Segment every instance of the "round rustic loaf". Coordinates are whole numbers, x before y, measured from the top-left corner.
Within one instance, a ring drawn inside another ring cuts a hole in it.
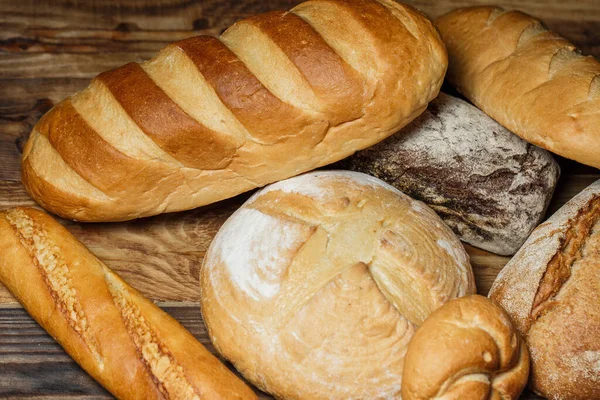
[[[409,344],[405,360],[402,384],[402,400],[456,399],[466,400],[495,399],[512,400],[517,399],[526,385],[529,372],[529,357],[527,349],[513,325],[508,315],[499,305],[483,296],[473,295],[452,300],[433,312],[418,329]]]
[[[406,347],[415,330],[429,314],[450,299],[474,293],[475,285],[467,254],[454,234],[431,209],[381,181],[365,174],[345,171],[323,171],[306,174],[270,185],[253,196],[227,220],[211,244],[201,270],[202,310],[209,334],[216,349],[255,385],[279,398],[350,399],[400,398],[402,371]]]
[[[536,392],[551,400],[581,400],[600,399],[600,179],[588,187],[568,202],[545,222],[536,228],[524,245],[499,274],[490,291],[490,297],[500,303],[511,316],[530,350],[532,367],[531,384]]]

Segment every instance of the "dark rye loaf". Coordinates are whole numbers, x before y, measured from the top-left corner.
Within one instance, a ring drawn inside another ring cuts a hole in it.
[[[528,143],[504,128],[478,109],[463,100],[441,93],[439,97],[432,102],[426,112],[396,135],[343,161],[341,167],[371,174],[387,182],[409,195],[426,203],[434,209],[465,243],[502,255],[511,255],[515,253],[542,219],[560,174],[559,166],[548,152]]]

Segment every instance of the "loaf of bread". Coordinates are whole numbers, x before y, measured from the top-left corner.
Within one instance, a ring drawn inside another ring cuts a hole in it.
[[[489,399],[516,400],[526,386],[529,373],[529,357],[527,349],[506,312],[494,302],[482,296],[474,295],[451,300],[432,313],[418,329],[408,345],[402,381],[402,400],[420,400],[441,399],[472,400]]]
[[[34,209],[16,208],[0,212],[0,280],[23,305],[30,314],[66,351],[89,374],[119,399],[178,399],[182,400],[205,399],[256,399],[255,394],[175,320],[129,286],[92,254],[63,227],[49,216]]]
[[[537,19],[518,11],[506,11],[497,7],[470,7],[456,10],[439,17],[436,21],[448,50],[449,60],[447,79],[472,102],[501,124],[527,141],[563,156],[600,169],[600,62],[593,57],[581,55],[574,45],[557,34],[550,31]]]
[[[424,15],[392,0],[310,0],[288,11],[276,11],[243,20],[228,28],[221,37],[199,36],[173,43],[150,60],[141,64],[132,63],[97,76],[88,88],[56,105],[34,128],[23,152],[22,180],[30,195],[43,207],[63,217],[85,221],[108,221],[129,219],[202,206],[341,159],[392,134],[418,116],[437,94],[447,67],[447,54],[436,29]]]
[[[466,252],[454,234],[431,209],[379,180],[364,174],[346,171],[321,171],[303,175],[273,184],[258,192],[226,221],[209,247],[201,271],[201,301],[203,316],[215,348],[254,384],[278,398],[293,399],[379,399],[400,397],[403,362],[407,344],[416,329],[431,312],[450,299],[475,292],[473,276]]]
[[[490,291],[490,297],[500,303],[509,313],[527,343],[531,355],[532,367],[532,386],[537,393],[552,400],[581,400],[600,399],[600,181],[597,181],[575,197],[535,230],[521,249],[499,274]]]
[[[436,211],[463,241],[480,248],[502,255],[512,255],[518,250],[543,217],[559,177],[560,169],[549,153],[524,141],[504,128],[475,107],[460,99],[441,93],[423,114],[397,134],[340,162],[339,166],[370,174],[383,180],[412,197],[423,201]]]

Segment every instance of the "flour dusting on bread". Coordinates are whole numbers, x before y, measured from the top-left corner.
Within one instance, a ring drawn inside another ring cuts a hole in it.
[[[525,330],[533,307],[536,294],[539,286],[530,284],[541,281],[548,264],[561,248],[561,238],[576,218],[580,209],[582,209],[600,193],[600,181],[596,181],[568,202],[545,222],[537,227],[519,251],[499,273],[490,291],[490,296],[497,299],[502,298],[501,304],[513,317],[520,330]],[[503,290],[507,287],[511,290]]]
[[[310,226],[272,216],[251,208],[242,208],[236,214],[236,218],[230,218],[215,239],[215,249],[226,266],[233,282],[249,296],[256,300],[272,297],[279,292],[281,278],[287,267],[291,262],[296,251],[306,240],[310,232]]]

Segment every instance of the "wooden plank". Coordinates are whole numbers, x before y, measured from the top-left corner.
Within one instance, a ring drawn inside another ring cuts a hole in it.
[[[45,78],[85,78],[90,79],[103,71],[116,68],[129,62],[141,62],[151,57],[155,52],[132,52],[98,53],[91,54],[87,53],[6,53],[0,60],[0,79]]]
[[[136,30],[130,31],[131,27],[99,30],[62,28],[58,29],[43,28],[35,29],[31,28],[23,32],[18,31],[12,32],[3,31],[0,35],[0,51],[16,53],[67,53],[74,54],[78,53],[127,52],[145,54],[152,54],[172,42],[193,36],[206,34],[216,36],[239,19],[230,17],[219,20],[217,26],[204,29],[174,30]],[[550,18],[543,20],[549,27],[577,44],[584,53],[600,56],[600,47],[596,35],[589,32],[598,32],[600,23],[593,21],[566,21]]]
[[[110,395],[78,366],[47,333],[20,308],[0,308],[0,372],[0,398],[15,397],[22,399],[78,399],[113,399]],[[190,304],[183,307],[159,305],[174,317],[214,354],[218,355],[211,343],[201,317],[199,304]],[[529,393],[522,396],[522,400],[534,400],[539,398]],[[271,399],[271,397],[257,390],[260,399]],[[229,362],[225,362],[226,365],[239,375]]]
[[[3,20],[3,24],[17,28],[29,27],[36,28],[48,27],[53,28],[71,28],[112,29],[119,26],[121,30],[145,29],[150,30],[171,30],[204,29],[210,27],[227,26],[235,20],[273,9],[287,9],[302,1],[296,0],[244,1],[228,0],[204,0],[200,2],[193,2],[177,0],[159,0],[149,1],[139,0],[117,1],[91,1],[74,3],[69,0],[44,1],[32,0],[19,1],[3,0],[0,4],[0,14],[7,16]]]
[[[56,45],[45,45],[35,41],[30,43],[30,48],[23,45],[16,45],[20,48],[33,49],[38,51],[14,51],[15,42],[27,41],[27,38],[11,38],[0,43],[0,50],[8,51],[0,59],[0,79],[47,78],[92,78],[99,73],[106,70],[115,68],[129,62],[140,62],[150,58],[159,50],[172,41],[191,36],[197,33],[191,31],[185,32],[179,32],[169,35],[170,40],[160,41],[153,40],[156,36],[156,32],[140,32],[136,35],[145,39],[133,41],[116,41],[112,39],[106,39],[98,41],[89,40],[90,34],[85,31],[68,31],[55,33],[55,35],[62,35],[70,37],[64,48]],[[600,58],[600,23],[562,22],[557,24],[552,21],[548,24],[559,33],[574,41],[585,54],[590,54]],[[106,32],[94,32],[98,36],[107,36]],[[598,32],[591,35],[587,32]]]
[[[250,194],[246,194],[216,204],[184,212],[159,215],[155,217],[119,223],[105,223],[83,224],[58,218],[71,232],[95,254],[118,273],[129,283],[152,300],[180,302],[199,301],[199,269],[205,252],[218,229]],[[19,182],[0,182],[0,209],[20,205],[35,205]],[[16,301],[4,286],[0,284],[0,304],[16,304]]]
[[[242,18],[269,10],[291,8],[301,0],[242,1],[232,0],[204,0],[200,2],[192,2],[177,0],[163,0],[91,1],[74,3],[69,0],[42,1],[36,0],[23,0],[19,1],[3,0],[0,4],[0,14],[4,15],[3,24],[17,28],[29,27],[74,28],[79,27],[95,29],[112,29],[121,24],[128,26],[130,30],[137,29],[157,30],[202,28],[219,26],[219,22],[229,17]],[[496,4],[509,9],[517,8],[543,18],[559,18],[566,21],[598,21],[599,2],[592,0],[568,2],[560,0],[530,0],[526,2],[519,0],[498,1],[492,0],[460,0],[446,1],[409,0],[405,1],[434,17],[459,7]]]

